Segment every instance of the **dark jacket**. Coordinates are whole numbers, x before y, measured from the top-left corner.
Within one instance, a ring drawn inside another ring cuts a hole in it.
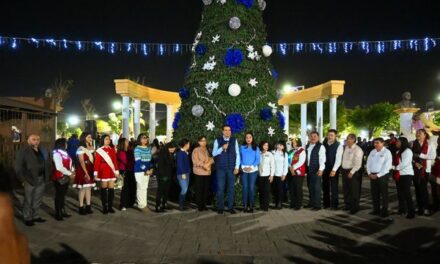
[[[177,175],[188,174],[191,172],[190,164],[189,155],[188,153],[182,150],[178,150],[176,154],[176,165]]]
[[[176,164],[174,156],[174,153],[170,153],[168,148],[164,147],[160,151],[158,159],[158,165],[157,170],[158,168],[157,174],[158,180],[166,181],[170,179],[175,174]]]
[[[18,153],[16,158],[15,165],[15,171],[18,179],[22,182],[27,181],[30,185],[35,186],[37,183],[37,181],[40,174],[40,168],[42,169],[41,174],[45,182],[50,181],[52,163],[49,154],[45,149],[39,148],[39,150],[42,155],[43,159],[41,160],[35,153],[31,146],[23,146]],[[45,164],[41,164],[42,161]]]

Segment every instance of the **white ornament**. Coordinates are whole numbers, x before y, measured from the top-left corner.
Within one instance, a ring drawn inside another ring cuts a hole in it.
[[[216,36],[212,37],[212,43],[216,43],[220,41],[220,35],[217,34]]]
[[[234,97],[238,96],[241,92],[241,87],[237,84],[231,84],[228,89],[229,94]]]
[[[210,5],[212,2],[212,0],[202,0],[205,5]]]
[[[217,3],[219,3],[223,5],[228,1],[226,0],[217,0]]]
[[[206,71],[210,71],[214,70],[215,66],[216,66],[216,62],[214,61],[209,61],[205,63],[202,69]]]
[[[250,44],[247,48],[247,51],[250,52],[254,52],[254,47],[251,45]]]
[[[215,54],[214,56],[210,56],[209,59],[210,63],[211,62],[215,61]]]
[[[251,80],[250,78],[249,84],[250,86],[255,87],[257,86],[258,82],[256,79],[257,78],[252,78]]]
[[[274,116],[277,112],[277,109],[276,108],[272,108],[272,113]]]
[[[212,81],[205,84],[206,93],[209,95],[212,95],[213,91],[219,87],[219,83],[218,82],[214,82]]]
[[[231,19],[230,17],[229,23],[229,27],[234,30],[238,30],[241,26],[241,22],[239,18],[237,17],[232,17]]]
[[[208,121],[208,125],[207,123],[206,127],[208,131],[213,131],[215,127],[214,123],[212,122],[214,121]]]
[[[199,32],[196,36],[194,42],[192,46],[192,51],[195,52],[195,48],[196,48],[200,41],[201,35],[202,37],[202,32]]]
[[[269,127],[268,130],[268,134],[271,138],[275,133],[275,129],[274,129],[271,127]]]
[[[277,107],[275,103],[269,102],[267,105],[273,109],[274,107],[276,110]]]
[[[200,105],[194,105],[192,108],[192,114],[197,117],[201,117],[202,116],[204,112],[204,108]]]
[[[272,56],[270,55],[274,52],[273,51],[272,47],[268,45],[264,45],[262,48],[262,52],[265,57],[267,57]]]
[[[267,5],[265,0],[258,0],[258,5],[261,11],[264,11],[266,7],[266,5]]]

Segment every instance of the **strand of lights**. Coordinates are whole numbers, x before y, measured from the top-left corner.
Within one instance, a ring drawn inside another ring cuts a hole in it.
[[[419,39],[385,40],[350,42],[316,42],[308,43],[304,42],[286,43],[277,43],[269,44],[280,55],[285,56],[291,53],[314,53],[327,54],[359,52],[366,54],[381,54],[387,52],[408,51],[427,52],[435,48],[440,38],[433,38],[427,37]],[[23,46],[20,44],[27,44],[37,48],[48,46],[49,47],[56,47],[67,50],[73,48],[79,51],[93,50],[104,51],[113,54],[118,52],[135,53],[139,52],[145,56],[150,55],[151,50],[159,56],[176,54],[180,55],[191,51],[192,44],[176,43],[133,43],[94,41],[75,41],[64,39],[52,39],[54,38],[41,39],[33,37],[29,38],[15,37],[4,37],[0,36],[0,46],[15,49]]]

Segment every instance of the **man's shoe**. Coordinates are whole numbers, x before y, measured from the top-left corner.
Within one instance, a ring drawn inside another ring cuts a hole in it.
[[[224,212],[224,210],[222,209],[218,209],[217,212],[218,214],[222,215]]]
[[[353,209],[351,211],[350,209],[350,214],[355,215],[358,211],[359,210]]]
[[[26,221],[24,222],[26,226],[34,226],[34,222],[31,220]]]
[[[406,217],[407,219],[411,219],[415,218],[415,212],[409,212]]]
[[[322,209],[319,207],[314,207],[310,210],[314,211],[318,211]]]
[[[61,212],[61,216],[65,218],[67,218],[71,217],[71,215],[67,213],[65,209],[62,209]]]
[[[63,221],[63,216],[60,214],[56,214],[55,217],[56,220],[59,221]]]
[[[230,214],[236,214],[236,211],[234,209],[230,209],[232,210],[229,210]]]
[[[32,222],[42,223],[46,222],[46,220],[40,217],[32,220],[34,221]]]
[[[115,212],[115,210],[111,207],[109,207],[108,210],[109,213],[114,214]]]

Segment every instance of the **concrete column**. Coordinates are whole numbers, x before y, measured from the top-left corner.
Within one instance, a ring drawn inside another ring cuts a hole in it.
[[[150,102],[149,122],[149,134],[150,142],[151,142],[155,139],[156,135],[156,103],[152,102]]]
[[[337,99],[336,97],[332,97],[331,99],[330,97],[330,129],[337,129]]]
[[[167,142],[170,142],[172,138],[172,134],[173,130],[172,128],[173,118],[173,106],[171,105],[167,105],[166,108],[167,108],[166,117],[166,130]]]
[[[137,138],[141,131],[140,118],[141,102],[139,99],[135,99],[134,102],[134,115],[133,120],[134,134],[134,138]]]
[[[308,140],[307,135],[307,104],[305,103],[303,104],[301,104],[301,137],[302,145],[305,146],[306,146]]]
[[[129,138],[129,125],[130,107],[130,97],[126,96],[123,96],[122,99],[122,137]]]
[[[323,101],[317,101],[316,104],[316,128],[317,132],[320,134],[321,141],[324,136],[323,133]]]
[[[289,136],[289,105],[285,105],[283,106],[284,112],[285,124],[284,131],[285,129],[285,134]]]

